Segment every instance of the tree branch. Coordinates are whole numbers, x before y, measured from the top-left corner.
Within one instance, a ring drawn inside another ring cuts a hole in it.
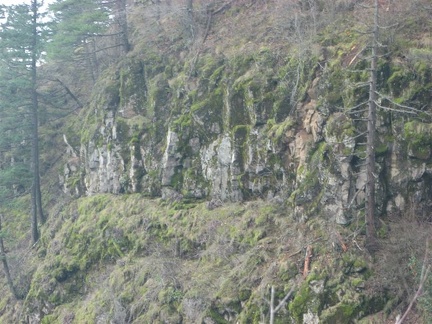
[[[413,306],[417,299],[421,296],[423,287],[425,283],[429,273],[431,265],[427,265],[428,261],[428,250],[429,240],[427,240],[426,243],[426,248],[423,262],[421,274],[420,279],[419,286],[407,309],[403,315],[399,318],[398,317],[395,323],[396,324],[402,324],[410,312]]]

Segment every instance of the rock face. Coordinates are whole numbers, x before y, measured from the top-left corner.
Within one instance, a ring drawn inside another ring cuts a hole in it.
[[[127,59],[119,65],[117,70],[101,79],[94,90],[94,97],[88,108],[86,121],[81,132],[81,148],[75,148],[79,156],[71,154],[61,178],[65,191],[80,194],[141,192],[149,196],[161,196],[166,199],[204,199],[216,201],[241,201],[257,198],[287,200],[294,208],[296,218],[303,220],[317,212],[339,224],[347,224],[364,202],[365,177],[364,172],[365,141],[363,115],[340,107],[346,104],[340,90],[331,86],[335,72],[324,69],[313,55],[304,59],[305,70],[300,72],[301,84],[296,84],[296,89],[284,82],[279,70],[297,69],[296,58],[289,58],[272,66],[258,64],[261,56],[254,57],[254,64],[247,56],[242,61],[210,54],[201,58],[200,67],[194,77],[186,79],[181,62],[169,63],[161,69],[149,68],[155,63],[148,59]],[[403,212],[427,209],[432,203],[429,192],[431,187],[432,159],[431,149],[432,133],[430,124],[392,118],[384,112],[378,119],[377,164],[377,208],[380,213]],[[161,72],[167,70],[178,70],[177,75]]]

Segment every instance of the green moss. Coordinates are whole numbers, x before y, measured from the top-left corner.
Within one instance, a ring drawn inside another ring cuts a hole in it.
[[[366,261],[363,259],[359,257],[356,257],[353,263],[353,267],[356,269],[367,269],[368,265]]]
[[[158,298],[161,303],[166,304],[176,305],[177,308],[179,304],[183,298],[183,292],[171,286],[168,286],[168,287],[164,289],[159,292]]]
[[[307,313],[308,309],[308,303],[310,302],[311,296],[311,292],[308,284],[306,283],[307,284],[303,284],[299,290],[295,295],[294,299],[289,303],[289,310],[291,315],[294,319],[296,323],[302,323],[303,321],[303,314]]]
[[[81,176],[78,174],[73,174],[73,176],[69,177],[67,180],[67,184],[66,184],[68,188],[74,189],[78,187],[79,187],[81,180]]]
[[[385,239],[387,237],[388,233],[388,228],[387,230],[386,226],[381,226],[377,231],[377,236],[381,239]]]
[[[240,301],[244,301],[248,300],[251,296],[252,292],[251,289],[245,288],[241,289],[240,288],[238,296]]]
[[[226,129],[230,129],[238,125],[251,124],[251,117],[248,109],[244,99],[244,95],[243,91],[236,91],[231,93],[229,99],[231,108],[229,112],[227,112],[227,120],[223,122]]]
[[[250,67],[254,60],[253,56],[243,55],[237,55],[229,61],[229,68],[231,68],[234,76],[239,76],[244,74]]]
[[[351,285],[354,287],[358,287],[363,285],[365,281],[364,280],[363,278],[352,278],[351,281]]]
[[[389,149],[388,144],[389,143],[382,143],[380,144],[375,146],[375,154],[379,156],[379,155],[383,155],[387,153]]]
[[[335,323],[346,323],[350,322],[358,311],[359,305],[352,303],[346,303],[342,302],[323,311],[320,319],[322,323],[330,324]]]
[[[334,114],[327,120],[326,131],[329,135],[334,136],[341,142],[344,138],[346,136],[350,137],[355,136],[355,129],[353,125],[352,120],[343,114]]]
[[[315,148],[310,150],[309,154],[308,159],[307,159],[309,163],[308,167],[313,170],[319,167],[321,165],[324,160],[326,155],[330,149],[332,147],[326,142],[320,142]]]
[[[186,136],[199,136],[201,143],[209,143],[213,141],[220,130],[221,132],[223,123],[224,116],[223,112],[224,106],[223,98],[224,98],[223,90],[221,87],[217,87],[209,93],[203,91],[203,95],[199,96],[197,95],[190,99],[191,103],[190,110],[187,112],[182,111],[178,118],[175,119],[173,123],[177,130],[182,132]],[[209,131],[209,127],[213,128],[212,132]]]
[[[81,143],[87,143],[91,140],[97,142],[99,136],[98,131],[99,127],[104,124],[104,118],[108,111],[117,111],[120,100],[119,87],[119,77],[115,71],[111,70],[106,70],[96,83],[93,90],[88,109],[81,110],[80,115],[84,121],[81,125],[77,125],[76,134],[80,134]]]
[[[41,324],[51,324],[60,323],[60,318],[59,320],[58,315],[52,314],[54,315],[48,315],[43,317],[41,321]]]
[[[410,121],[404,124],[404,136],[408,143],[408,147],[413,155],[417,158],[422,159],[428,159],[431,153],[432,137],[432,126],[431,124],[419,122],[420,121]]]
[[[292,118],[288,117],[281,123],[276,123],[273,119],[268,121],[267,127],[268,131],[268,135],[271,140],[276,143],[280,143],[284,138],[285,135],[287,131],[291,129],[295,126],[295,122]]]
[[[344,81],[346,77],[345,76],[341,69],[335,69],[331,75],[329,76],[328,83],[329,84],[325,98],[329,105],[336,106],[342,106],[343,104],[342,91],[341,93],[340,89],[344,89],[343,85],[343,81]]]
[[[80,136],[81,143],[85,143],[86,144],[90,142],[93,139],[98,136],[97,132],[99,127],[102,123],[99,119],[97,114],[95,110],[90,110],[85,119],[84,123],[85,127],[82,127],[79,132]]]
[[[117,118],[116,122],[116,126],[117,140],[121,142],[122,143],[126,142],[127,144],[127,139],[128,139],[130,134],[129,131],[129,127],[126,121],[127,120],[125,120],[121,118]]]
[[[413,76],[410,72],[404,70],[400,67],[394,67],[391,76],[387,79],[387,84],[391,91],[394,96],[397,97],[401,96],[406,87],[407,84],[412,80]]]
[[[209,78],[209,83],[211,87],[210,89],[213,88],[217,87],[222,78],[224,70],[225,70],[225,65],[221,65],[213,71],[212,75]]]
[[[238,125],[233,128],[232,133],[235,150],[234,163],[239,167],[241,171],[244,171],[244,167],[248,160],[249,137],[250,133],[250,126],[246,125]]]
[[[165,75],[161,73],[150,80],[149,84],[148,95],[147,116],[151,121],[156,116],[158,120],[162,120],[168,116],[164,115],[169,112],[164,109],[166,105],[171,94],[172,89],[170,87]]]
[[[283,287],[289,286],[288,282],[298,274],[296,263],[285,264],[286,251],[278,252],[277,243],[272,237],[286,235],[286,227],[291,224],[287,217],[278,217],[274,206],[261,202],[255,202],[253,208],[235,204],[228,204],[209,212],[203,203],[195,202],[187,208],[178,209],[173,205],[144,199],[138,194],[120,196],[104,195],[82,198],[76,201],[64,215],[65,222],[53,240],[44,240],[44,245],[61,238],[62,249],[56,259],[49,254],[41,262],[48,265],[35,274],[29,301],[40,300],[49,301],[58,306],[58,314],[72,303],[76,322],[94,321],[101,314],[114,316],[117,303],[130,310],[133,321],[156,322],[161,318],[185,317],[186,312],[195,311],[200,319],[207,316],[216,321],[226,320],[227,310],[241,322],[247,323],[261,320],[261,314],[268,312],[268,307],[258,299],[261,293],[254,280],[265,275],[269,260],[277,260],[275,271],[270,275],[276,277]],[[310,286],[314,280],[326,280],[326,271],[312,271],[300,287],[289,307],[290,314],[298,323],[302,322],[303,314],[309,310],[318,314],[322,311],[323,297],[316,295]],[[350,287],[362,284],[363,274],[356,273],[355,277],[348,281]],[[337,311],[346,315],[350,313],[348,307]],[[284,289],[277,289],[277,297],[282,298]],[[275,321],[283,324],[285,314]],[[351,257],[346,260],[354,264],[356,258]],[[353,319],[356,315],[355,310],[348,318]],[[61,281],[52,276],[56,273]]]
[[[201,57],[198,63],[196,68],[200,75],[202,79],[210,79],[215,84],[218,82],[221,76],[222,72],[224,68],[224,63],[223,59],[219,59],[213,55],[206,55],[203,57]]]
[[[318,58],[311,52],[308,51],[304,52],[299,52],[295,50],[289,54],[292,54],[285,58],[285,64],[278,69],[278,79],[282,81],[278,85],[277,92],[281,94],[279,97],[280,102],[273,108],[278,111],[278,115],[287,114],[293,107],[288,107],[304,99],[315,75],[315,70]],[[283,108],[285,112],[281,110]]]
[[[404,135],[407,140],[412,144],[416,146],[430,145],[432,142],[432,125],[420,122],[415,120],[411,121],[405,123],[404,128]]]
[[[257,305],[250,302],[249,302],[245,304],[245,309],[241,314],[239,319],[241,323],[260,323],[262,319],[262,314],[263,310]]]
[[[206,96],[203,100],[196,102],[191,106],[191,112],[195,112],[204,109],[220,110],[221,104],[223,104],[222,97],[222,91],[219,87],[217,89],[212,92],[211,92],[210,96]]]
[[[145,94],[147,93],[145,75],[144,67],[143,62],[137,60],[129,59],[130,60],[125,60],[119,70],[119,88],[120,106],[126,107],[124,106],[132,105],[132,108],[135,113],[140,113],[145,106],[146,98]]]
[[[430,64],[430,57],[427,49],[419,49],[411,48],[409,54],[411,63],[409,67],[405,65],[400,64],[392,66],[391,69],[392,73],[388,79],[387,84],[394,97],[396,102],[415,106],[422,102],[426,102],[430,96],[430,92],[432,88],[432,68]]]
[[[221,315],[217,309],[211,308],[208,312],[207,317],[209,317],[212,321],[213,323],[218,324],[228,324],[229,322]]]
[[[279,268],[277,275],[277,278],[282,282],[287,282],[294,277],[299,274],[299,270],[295,264],[293,263],[290,263],[286,264],[282,264]]]
[[[193,121],[192,116],[191,114],[185,114],[183,115],[182,115],[177,119],[173,122],[173,124],[176,128],[178,130],[183,131],[188,128],[192,126]]]
[[[184,179],[182,170],[180,169],[176,169],[174,174],[171,178],[171,186],[176,190],[180,192],[183,186],[183,179]]]

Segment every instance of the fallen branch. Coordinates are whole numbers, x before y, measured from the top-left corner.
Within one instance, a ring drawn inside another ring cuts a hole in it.
[[[336,235],[342,248],[343,252],[346,252],[348,249],[347,245],[345,244],[343,239],[341,235],[338,231],[336,231]]]
[[[359,245],[355,239],[352,240],[360,251],[364,251],[363,250]]]
[[[214,11],[213,12],[212,14],[215,15],[223,11],[229,7],[233,1],[229,1],[229,2],[224,4],[220,7]]]
[[[300,252],[304,249],[299,249],[299,250],[289,255],[287,258],[290,258],[300,253],[302,253]]]
[[[304,265],[303,276],[305,278],[306,278],[309,272],[310,264],[310,260],[312,257],[312,246],[310,245],[309,244],[306,250],[305,257]]]
[[[346,209],[349,209],[351,207],[359,193],[363,191],[364,191],[364,189],[365,185],[362,186],[362,187],[358,189],[352,198]],[[361,173],[363,173],[362,171]]]

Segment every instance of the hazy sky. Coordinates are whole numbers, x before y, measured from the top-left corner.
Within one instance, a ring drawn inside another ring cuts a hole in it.
[[[31,0],[0,0],[0,4],[9,5],[16,4],[20,4],[25,3],[30,4],[31,2]],[[55,1],[56,0],[44,0],[44,4],[46,5]]]

